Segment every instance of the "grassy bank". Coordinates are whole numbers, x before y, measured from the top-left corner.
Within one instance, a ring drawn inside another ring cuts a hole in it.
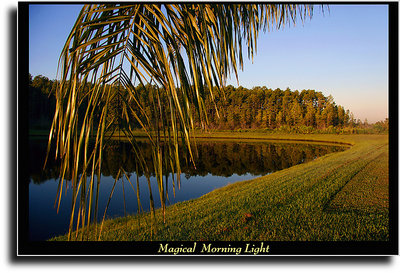
[[[156,224],[149,214],[107,220],[102,227],[101,240],[184,240],[264,240],[268,241],[339,240],[388,240],[389,235],[388,220],[389,195],[388,188],[388,135],[267,135],[259,133],[228,133],[220,132],[211,134],[204,133],[197,136],[203,138],[215,137],[222,138],[253,139],[272,138],[282,140],[307,140],[353,144],[351,148],[343,152],[329,154],[310,162],[292,167],[266,176],[247,181],[235,183],[213,191],[197,199],[178,203],[167,208],[165,225],[160,210],[156,211]],[[86,239],[93,240],[98,237],[100,226],[96,226]],[[66,236],[59,236],[53,240],[65,240]]]

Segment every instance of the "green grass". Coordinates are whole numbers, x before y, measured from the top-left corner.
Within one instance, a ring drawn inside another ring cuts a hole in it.
[[[169,206],[166,211],[166,221],[164,225],[161,210],[156,210],[156,224],[149,214],[107,220],[102,229],[101,240],[113,241],[150,240],[170,241],[177,240],[189,241],[214,240],[228,241],[253,240],[278,241],[329,241],[352,240],[389,240],[388,191],[388,135],[273,135],[275,139],[296,140],[331,141],[337,143],[348,143],[354,145],[346,151],[326,155],[311,162],[299,165],[262,177],[229,185],[211,192],[199,198]],[[248,139],[269,138],[273,136],[259,133],[221,133],[199,134],[200,137],[210,137]],[[96,226],[85,240],[94,240],[98,237],[99,225],[96,233]],[[52,240],[66,240],[66,236],[60,236]]]

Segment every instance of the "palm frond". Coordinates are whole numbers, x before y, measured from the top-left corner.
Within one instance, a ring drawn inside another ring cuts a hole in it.
[[[67,171],[71,170],[75,201],[80,190],[81,200],[86,200],[85,180],[88,174],[91,178],[88,192],[90,203],[88,213],[78,213],[78,221],[86,215],[88,219],[81,219],[82,226],[91,222],[94,182],[93,178],[96,173],[100,177],[102,152],[106,144],[105,138],[117,130],[129,139],[135,148],[132,121],[137,122],[146,133],[153,148],[153,162],[157,178],[160,197],[165,216],[165,190],[162,179],[165,165],[177,172],[177,180],[180,175],[178,148],[186,147],[193,163],[195,162],[192,150],[193,133],[194,129],[193,113],[198,113],[203,123],[207,124],[207,115],[203,99],[206,91],[213,97],[213,86],[222,94],[227,78],[233,73],[238,79],[238,68],[243,69],[243,48],[247,48],[248,57],[253,58],[257,49],[257,38],[261,30],[282,27],[297,20],[312,16],[313,5],[261,4],[118,4],[108,3],[104,4],[89,4],[84,6],[67,40],[61,55],[59,64],[61,79],[56,93],[57,105],[49,140],[56,139],[57,157],[62,158],[62,182]],[[153,94],[153,113],[156,119],[150,119],[139,97],[136,82],[145,87],[151,85],[156,86],[157,94]],[[145,163],[137,146],[135,155],[143,169]],[[164,135],[167,148],[163,151],[160,147]],[[70,234],[74,217],[74,204],[71,215]],[[93,148],[89,144],[89,138],[95,138]],[[78,169],[81,165],[83,171],[79,180]],[[183,138],[183,146],[178,140]],[[80,207],[86,208],[83,202]],[[117,100],[118,107],[114,107]]]

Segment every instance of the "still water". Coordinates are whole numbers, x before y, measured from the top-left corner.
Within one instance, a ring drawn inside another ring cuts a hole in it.
[[[312,160],[328,153],[341,151],[346,148],[341,146],[308,144],[302,143],[272,142],[206,142],[198,141],[198,155],[196,159],[196,168],[191,164],[184,162],[185,155],[179,155],[183,158],[181,165],[182,170],[180,187],[172,184],[172,174],[165,181],[167,189],[168,199],[167,204],[193,199],[201,196],[213,190],[235,182],[246,180],[267,174]],[[50,160],[43,171],[43,166],[46,150],[47,140],[29,140],[30,177],[29,184],[29,232],[30,240],[45,240],[68,231],[72,197],[70,181],[64,182],[61,203],[58,213],[55,207],[55,202],[59,181],[59,169],[56,163]],[[136,194],[136,180],[138,175],[139,184],[140,200],[144,210],[150,211],[150,192],[147,179],[143,174],[136,174],[136,164],[133,156],[133,152],[128,143],[115,144],[104,150],[100,187],[99,210],[98,220],[102,219],[119,167],[122,166],[129,176],[132,184],[125,178],[117,181],[107,212],[106,217],[110,218],[137,213],[138,209]],[[160,201],[156,179],[151,175],[151,190],[156,208],[160,207]],[[143,143],[143,150],[147,151],[149,160],[151,151],[149,144]]]

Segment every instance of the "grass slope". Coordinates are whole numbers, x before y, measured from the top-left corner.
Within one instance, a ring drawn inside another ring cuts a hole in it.
[[[160,210],[156,210],[156,224],[152,219],[150,214],[107,220],[103,225],[100,239],[109,241],[122,240],[166,240],[170,241],[179,240],[199,241],[204,240],[238,241],[244,240],[287,241],[378,240],[389,240],[388,191],[388,135],[279,135],[267,136],[255,133],[214,133],[213,137],[252,139],[273,137],[279,139],[328,141],[353,144],[351,148],[345,151],[326,155],[311,162],[299,165],[262,177],[229,185],[211,192],[197,199],[178,203],[167,208],[165,225]],[[93,229],[83,240],[93,240],[98,239],[100,224]],[[66,240],[66,236],[60,236],[52,240]],[[80,235],[72,239],[83,239]],[[210,137],[206,133],[200,137]]]

